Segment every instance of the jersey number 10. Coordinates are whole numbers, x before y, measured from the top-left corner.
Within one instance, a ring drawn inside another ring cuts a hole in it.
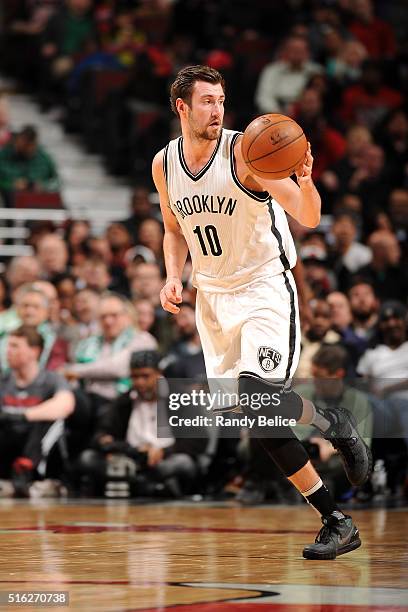
[[[197,235],[200,246],[204,256],[208,256],[208,251],[206,243],[207,242],[210,249],[212,255],[216,256],[220,256],[222,254],[222,250],[217,231],[216,227],[212,225],[208,225],[204,227],[204,233],[206,238],[206,242],[203,236],[202,230],[200,226],[196,226],[192,233]]]

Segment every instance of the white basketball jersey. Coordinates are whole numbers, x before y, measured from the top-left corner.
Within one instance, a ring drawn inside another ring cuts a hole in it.
[[[182,137],[171,141],[165,149],[163,161],[170,206],[175,215],[187,242],[192,258],[194,286],[204,291],[227,292],[240,290],[257,278],[276,275],[294,266],[296,262],[296,252],[284,210],[267,192],[252,192],[240,183],[236,174],[233,153],[235,143],[240,133],[223,129],[213,155],[199,173],[194,175],[190,172],[184,158]]]

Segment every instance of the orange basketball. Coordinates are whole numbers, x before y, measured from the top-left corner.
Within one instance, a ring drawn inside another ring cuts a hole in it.
[[[255,175],[269,179],[280,179],[288,177],[293,174],[296,168],[302,164],[307,151],[307,140],[301,127],[291,118],[281,114],[267,114],[258,117],[249,124],[244,133],[242,141],[242,151],[244,160]]]

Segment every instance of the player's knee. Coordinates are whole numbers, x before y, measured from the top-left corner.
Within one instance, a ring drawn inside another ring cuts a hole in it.
[[[292,390],[284,391],[284,381],[267,381],[258,377],[242,375],[239,378],[239,394],[241,401],[241,405],[244,409],[247,405],[249,409],[270,416],[275,415],[279,415],[286,419],[293,419],[298,422],[302,414],[303,408],[302,398]]]

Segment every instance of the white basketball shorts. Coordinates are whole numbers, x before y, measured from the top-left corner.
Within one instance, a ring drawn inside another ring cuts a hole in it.
[[[293,377],[298,364],[300,349],[300,329],[297,292],[292,272],[287,271],[281,274],[255,280],[243,289],[231,293],[197,292],[196,313],[196,322],[202,345],[208,379],[217,379],[222,388],[221,378],[233,380],[235,386],[234,393],[238,392],[238,376],[246,374],[277,382],[287,381]],[[225,386],[231,391],[231,383]]]

